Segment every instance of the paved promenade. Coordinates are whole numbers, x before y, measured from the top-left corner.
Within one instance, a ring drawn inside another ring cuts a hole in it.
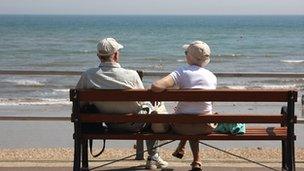
[[[231,166],[225,166],[225,164],[221,164],[221,166],[206,166],[202,169],[205,171],[268,171],[272,170],[270,169],[259,167],[250,166],[245,164],[243,166],[239,165]],[[71,171],[73,167],[61,167],[57,166],[59,167],[0,167],[0,171]],[[95,171],[145,171],[144,165],[138,165],[132,167],[120,166],[104,167],[104,168],[95,169]],[[158,170],[165,171],[187,171],[191,168],[187,166],[183,166],[178,165],[174,166],[171,166],[166,169],[160,169]],[[303,166],[302,168],[299,167],[295,170],[300,171],[304,171],[304,170]],[[274,170],[276,170],[280,171],[280,167],[274,167]]]
[[[72,170],[73,160],[73,148],[33,148],[31,149],[0,149],[0,171],[61,171]],[[236,154],[259,163],[270,168],[268,168],[252,163],[250,163],[242,159],[234,157],[213,149],[206,148],[202,148],[200,153],[205,171],[237,171],[276,170],[280,170],[281,164],[281,150],[278,148],[263,148],[247,148],[225,149],[231,153]],[[107,148],[103,154],[100,157],[96,158],[89,157],[90,163],[89,161],[90,168],[95,168],[96,171],[104,170],[108,171],[113,170],[121,171],[132,170],[144,170],[145,160],[134,160],[134,157],[118,162],[112,162],[118,160],[135,153],[135,149],[129,148]],[[184,171],[189,170],[192,157],[190,150],[187,147],[185,157],[181,160],[171,156],[173,149],[167,148],[161,148],[160,153],[163,158],[169,163],[169,168],[162,170]],[[296,148],[296,163],[297,171],[304,171],[304,148]]]
[[[31,160],[33,161],[0,161],[0,171],[72,171],[72,161],[55,160],[51,161],[43,161],[39,160],[37,161]],[[235,160],[207,160],[203,165],[203,170],[206,171],[259,171],[280,170],[281,165],[280,161],[271,161],[261,162],[270,168],[263,167],[253,163],[249,163],[245,161]],[[96,171],[145,171],[145,160],[136,160],[130,159],[123,161],[114,163],[103,167],[98,166],[105,165],[113,160],[95,160],[90,162],[90,166]],[[188,171],[190,168],[189,164],[191,160],[182,160],[174,159],[172,160],[167,160],[170,164],[167,169],[162,169],[162,171]],[[296,163],[297,171],[304,171],[304,161],[300,161]]]

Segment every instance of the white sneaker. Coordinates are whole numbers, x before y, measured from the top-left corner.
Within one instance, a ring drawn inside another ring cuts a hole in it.
[[[150,169],[152,170],[160,168],[162,168],[160,169],[168,167],[168,163],[161,158],[162,157],[157,156],[153,157],[155,156],[151,157],[149,156],[146,163],[146,169]]]

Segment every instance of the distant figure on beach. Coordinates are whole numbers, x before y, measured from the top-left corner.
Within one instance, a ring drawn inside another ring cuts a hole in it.
[[[180,67],[168,75],[152,84],[151,89],[152,91],[159,92],[163,91],[168,88],[174,87],[178,87],[180,89],[216,89],[217,83],[217,79],[215,75],[208,70],[204,68],[210,61],[210,54],[211,54],[209,46],[205,43],[201,41],[195,41],[188,45],[184,45],[186,60],[188,65]],[[179,102],[176,107],[175,114],[197,114],[212,115],[212,102]],[[176,133],[188,135],[205,134],[209,134],[214,130],[215,126],[213,124],[203,123],[201,124],[176,124],[172,125],[172,128]],[[193,171],[198,171],[202,170],[202,166],[199,155],[199,141],[193,141],[189,141],[193,156],[193,161],[191,164]],[[172,153],[173,156],[181,159],[185,153],[185,149],[186,141],[182,140],[179,144],[177,148],[174,153]]]
[[[97,55],[100,61],[100,65],[95,68],[91,68],[85,71],[81,76],[76,88],[81,89],[144,89],[143,84],[137,72],[133,70],[123,69],[119,63],[120,55],[119,50],[124,47],[113,38],[106,38],[99,41],[97,45]],[[152,110],[152,104],[148,102],[93,102],[100,112],[111,113],[138,113],[143,114],[150,113],[146,110]],[[166,168],[169,164],[159,156],[157,145],[158,147],[158,140],[147,140],[146,143],[149,155],[147,159],[146,168],[149,169]],[[127,123],[123,124],[118,124],[110,123],[106,125],[111,129],[109,130],[136,132],[140,130],[143,125]]]

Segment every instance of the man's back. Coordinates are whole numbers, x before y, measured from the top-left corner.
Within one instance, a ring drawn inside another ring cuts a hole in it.
[[[100,64],[99,68],[93,68],[89,69],[83,73],[76,87],[80,89],[143,89],[144,87],[142,82],[139,76],[136,71],[132,70],[128,70],[121,67],[118,63],[109,62],[105,62]],[[117,113],[117,114],[122,113],[130,113],[134,112],[136,113],[140,111],[141,107],[138,102],[94,102],[97,108],[102,112]],[[119,105],[116,104],[119,103]]]

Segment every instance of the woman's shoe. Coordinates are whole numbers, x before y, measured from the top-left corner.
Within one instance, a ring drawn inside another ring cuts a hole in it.
[[[172,153],[172,157],[173,156],[177,158],[182,159],[184,155],[185,152],[183,151],[174,151],[176,152]]]
[[[202,164],[199,162],[194,162],[191,164],[192,168],[191,171],[202,171]]]

